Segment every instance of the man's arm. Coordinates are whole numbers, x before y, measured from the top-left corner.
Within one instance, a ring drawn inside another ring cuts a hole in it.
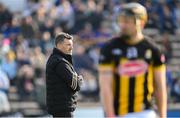
[[[112,70],[108,69],[104,69],[106,68],[102,69],[100,67],[99,72],[99,79],[100,91],[101,101],[107,118],[108,117],[113,117],[115,116],[114,112],[113,103],[113,98],[112,87],[112,83],[113,77]]]
[[[165,65],[162,65],[158,67],[155,67],[154,72],[154,88],[155,86],[154,92],[155,96],[158,109],[160,117],[164,117],[163,118],[167,117],[167,98],[166,83],[166,74],[165,74],[166,72]]]
[[[70,66],[67,64],[63,62],[61,62],[57,65],[56,70],[56,72],[59,77],[59,79],[64,79],[64,80],[72,90],[76,91],[80,90],[80,82],[79,77],[76,72],[74,72],[72,71]]]

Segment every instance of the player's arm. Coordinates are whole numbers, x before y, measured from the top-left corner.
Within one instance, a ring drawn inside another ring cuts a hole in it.
[[[103,106],[106,117],[111,117],[115,116],[114,112],[113,103],[113,98],[112,87],[113,89],[112,84],[112,79],[113,77],[112,70],[111,66],[105,65],[104,66],[100,65],[99,68],[99,77],[100,93],[101,101]]]
[[[166,82],[166,73],[165,58],[163,54],[157,49],[156,48],[153,54],[154,54],[154,67],[153,71],[154,75],[154,94],[156,99],[156,103],[158,108],[158,110],[160,117],[164,117],[163,118],[167,116],[167,99]]]
[[[167,116],[167,98],[166,83],[166,76],[165,71],[166,73],[165,65],[161,65],[161,66],[155,68],[154,71],[154,82],[155,88],[154,92],[156,99],[158,109],[160,117],[164,117],[163,118]]]

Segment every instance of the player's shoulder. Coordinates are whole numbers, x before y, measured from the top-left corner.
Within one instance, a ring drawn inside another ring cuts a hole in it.
[[[102,47],[102,49],[108,49],[106,50],[111,49],[114,47],[119,44],[119,37],[115,37],[113,38],[112,38],[105,43],[104,44]]]
[[[148,47],[156,50],[160,50],[160,49],[156,42],[154,41],[156,40],[150,37],[145,35],[144,38],[144,40],[143,44]]]

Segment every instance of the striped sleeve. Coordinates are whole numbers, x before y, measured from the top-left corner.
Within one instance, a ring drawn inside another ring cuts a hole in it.
[[[77,91],[81,88],[80,87],[78,83],[78,76],[76,72],[72,71],[71,67],[67,64],[62,62],[61,62],[57,65],[56,70],[56,72],[59,77],[59,79],[63,79],[65,81],[65,85],[66,83],[72,90]]]
[[[74,90],[77,88],[78,84],[78,77],[77,73],[73,73],[72,76],[71,88]]]
[[[166,58],[165,60],[165,55],[162,53],[160,49],[156,48],[154,48],[153,51],[153,65],[154,67],[158,67],[165,64]]]
[[[105,71],[112,71],[113,68],[112,59],[111,49],[107,46],[106,46],[102,48],[100,52],[99,63],[98,70],[102,72]]]

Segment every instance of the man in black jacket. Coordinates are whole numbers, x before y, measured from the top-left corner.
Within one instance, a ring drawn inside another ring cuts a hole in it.
[[[77,93],[80,89],[80,85],[82,84],[82,76],[77,74],[74,69],[73,67],[72,58],[73,38],[71,35],[65,33],[61,33],[57,35],[55,39],[55,47],[47,62],[46,67],[46,82],[47,88],[46,86],[47,92],[47,99],[46,97],[47,107],[48,113],[52,115],[54,117],[73,117],[73,111],[75,110],[77,102]]]

